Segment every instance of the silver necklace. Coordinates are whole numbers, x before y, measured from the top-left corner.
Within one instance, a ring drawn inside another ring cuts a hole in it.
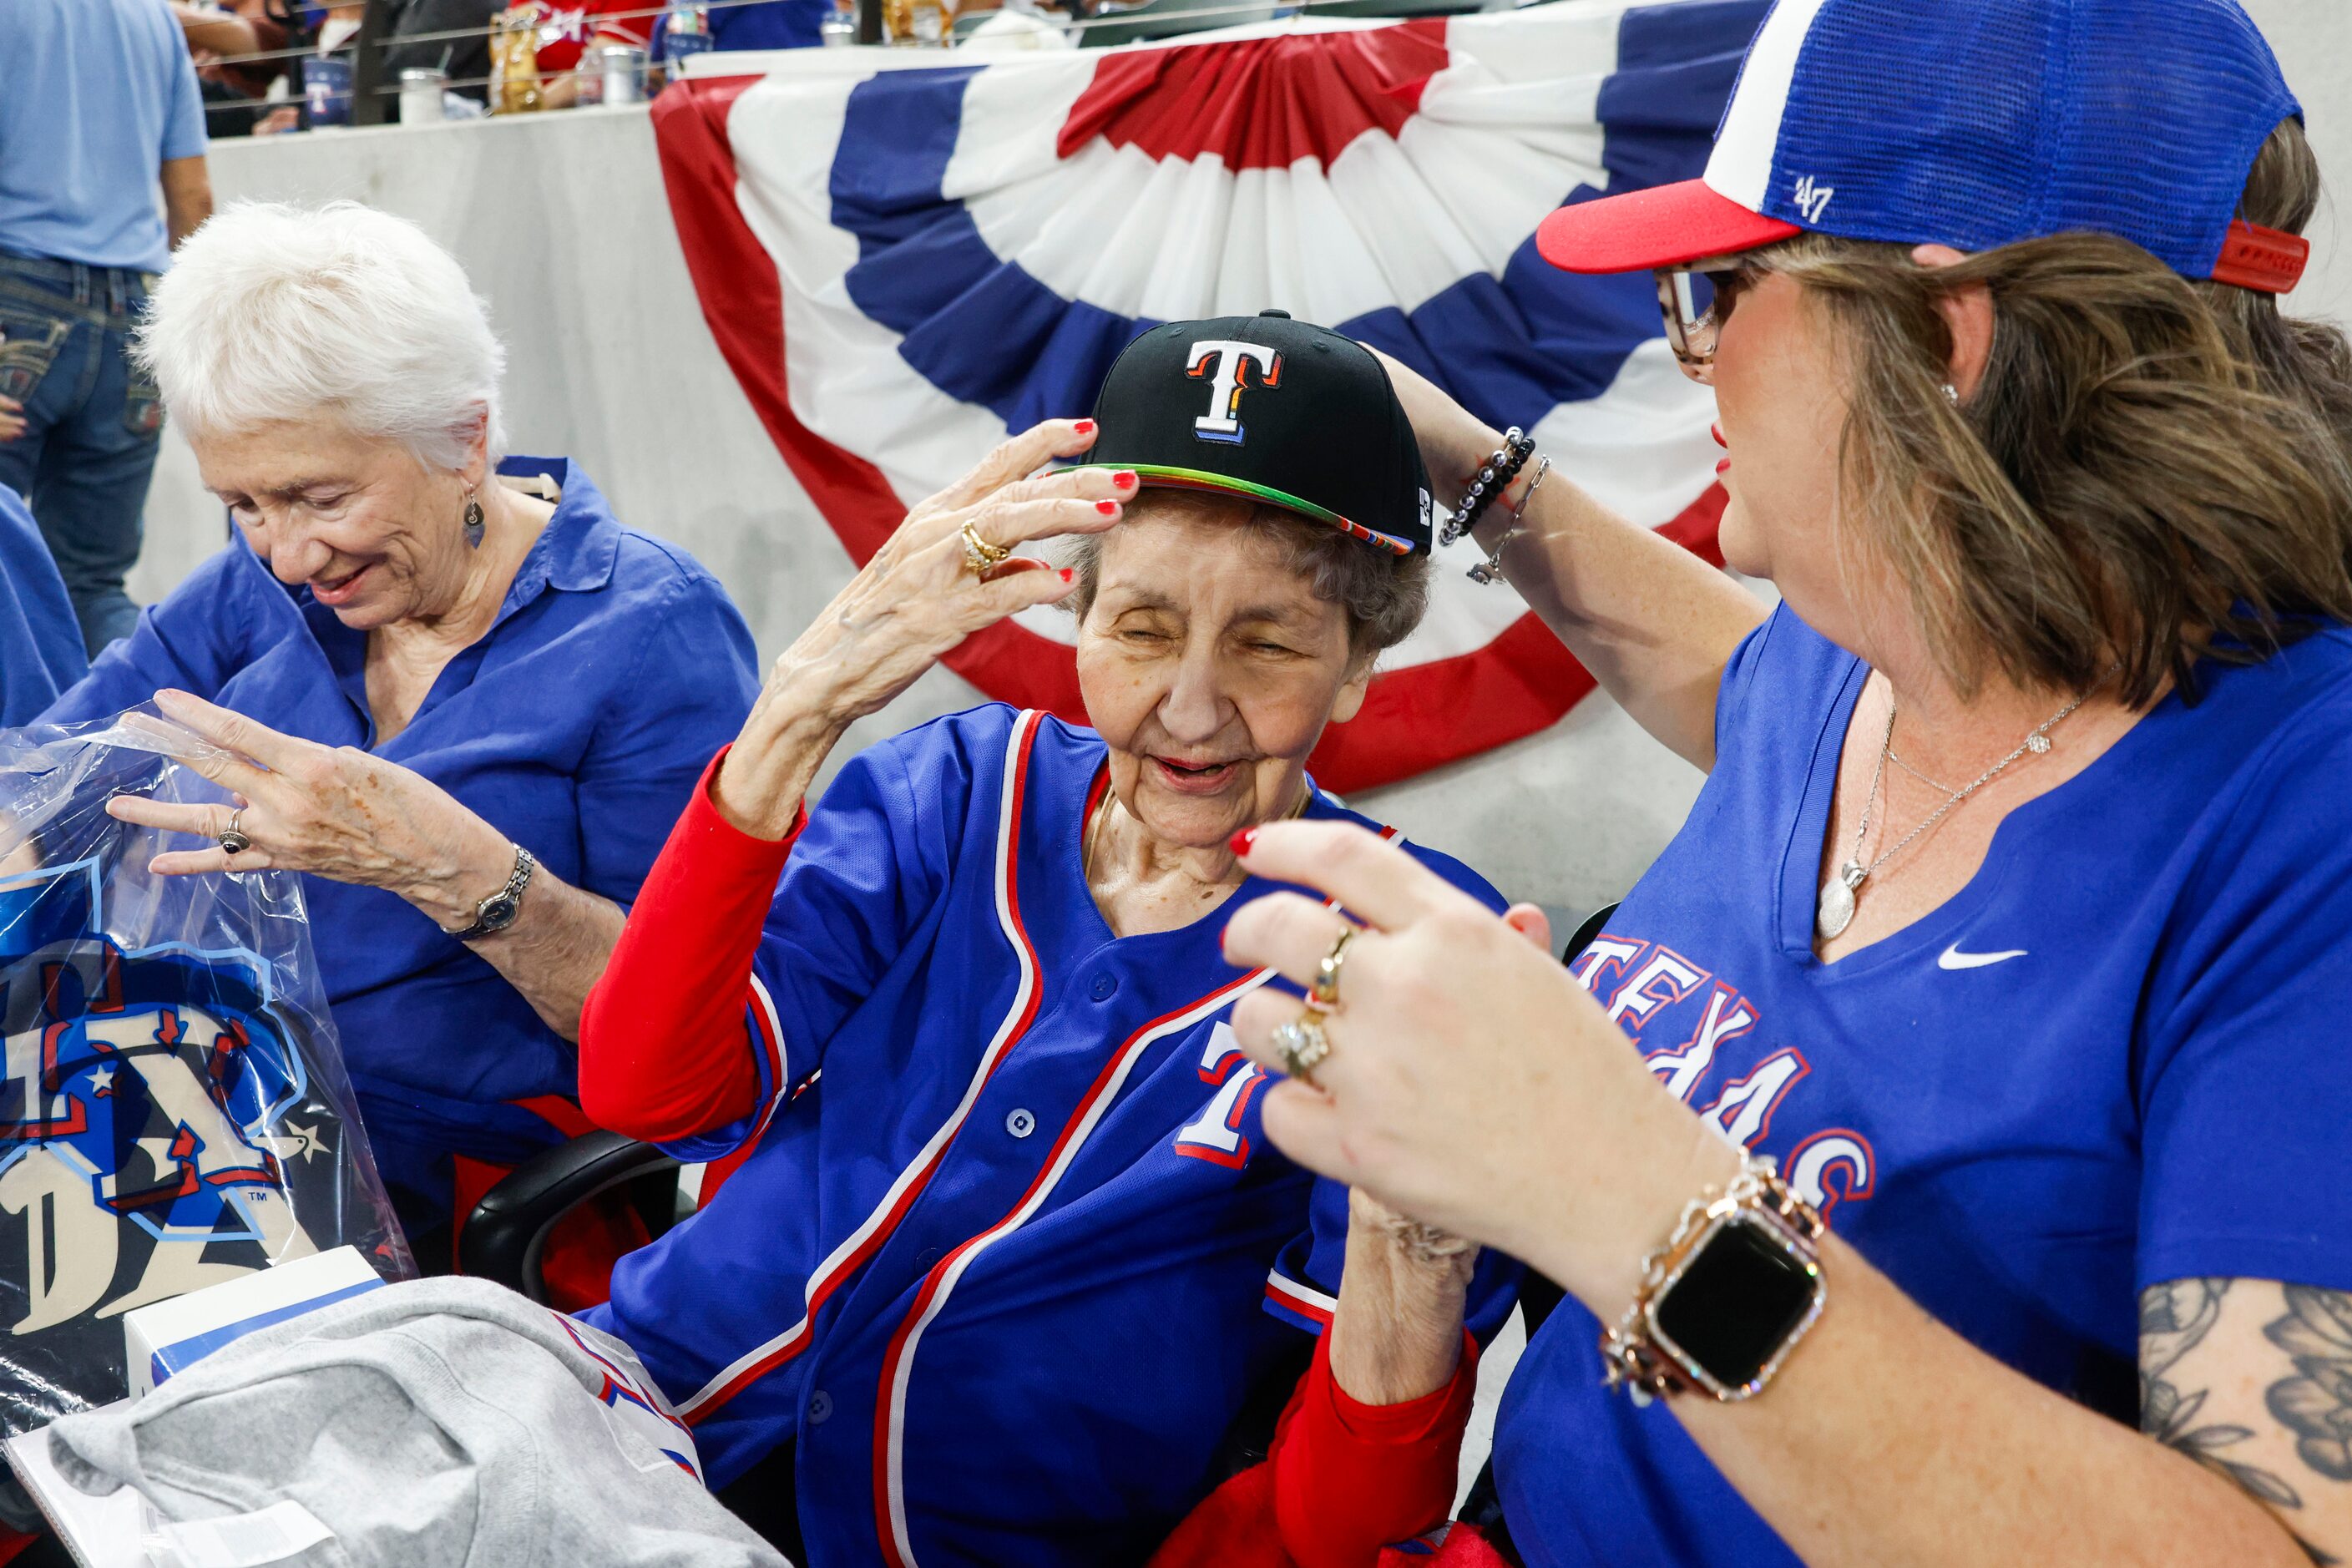
[[[1861,863],[1862,850],[1879,796],[1886,763],[1892,755],[1891,743],[1896,708],[1890,689],[1889,711],[1882,743],[1851,856],[1822,886],[1817,904],[1816,929],[1822,940],[1834,940],[1850,925],[1856,910],[1859,890],[1866,879],[1966,800],[2027,753],[2042,754],[2051,749],[2048,731],[2080,707],[2090,692],[2075,697],[2027,735],[2020,745],[1964,787],[1950,792],[1948,798],[1895,846],[1881,853],[1866,866]]]
[[[1890,748],[1886,753],[1886,759],[1898,768],[1939,792],[1951,793],[1952,786],[1937,780],[1908,763],[1897,753],[1893,752]]]

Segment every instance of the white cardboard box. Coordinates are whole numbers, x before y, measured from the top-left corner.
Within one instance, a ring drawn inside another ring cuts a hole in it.
[[[126,1368],[131,1397],[139,1398],[210,1352],[251,1332],[381,1286],[383,1282],[356,1248],[347,1245],[170,1300],[133,1310],[125,1315]]]

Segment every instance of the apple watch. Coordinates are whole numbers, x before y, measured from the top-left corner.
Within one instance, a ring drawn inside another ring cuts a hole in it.
[[[1822,1217],[1779,1178],[1773,1160],[1748,1156],[1740,1173],[1719,1196],[1711,1193],[1687,1205],[1669,1241],[1646,1259],[1642,1285],[1618,1323],[1602,1329],[1601,1345],[1611,1386],[1627,1384],[1638,1401],[1697,1389],[1723,1402],[1745,1400],[1766,1387],[1822,1313],[1827,1294],[1817,1252]]]

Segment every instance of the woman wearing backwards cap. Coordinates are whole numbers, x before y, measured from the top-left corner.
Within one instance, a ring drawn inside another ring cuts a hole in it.
[[[1416,1216],[1522,1257],[1574,1297],[1536,1335],[1500,1408],[1494,1460],[1509,1549],[1527,1563],[2278,1563],[2352,1556],[2352,1064],[2337,1021],[2352,973],[2352,481],[2340,437],[2342,340],[2280,320],[2316,184],[2289,94],[2259,33],[2229,0],[1781,0],[1754,40],[1704,181],[1565,208],[1540,237],[1554,263],[1587,271],[1656,270],[1675,352],[1719,398],[1728,562],[1779,586],[1777,609],[1604,510],[1535,458],[1479,528],[1513,583],[1650,731],[1711,774],[1682,832],[1567,972],[1382,844],[1335,823],[1271,824],[1244,847],[1252,874],[1305,885],[1236,912],[1233,958],[1302,978],[1357,919],[1316,1079],[1268,1093],[1266,1131],[1301,1162]],[[1462,487],[1499,439],[1426,383],[1399,379],[1440,486]],[[1243,1047],[1277,1065],[1298,1008],[1271,989],[1236,1006]]]
[[[1154,328],[1121,355],[1089,421],[1047,423],[1009,441],[962,481],[925,503],[779,661],[740,738],[716,760],[658,861],[583,1016],[583,1104],[604,1125],[739,1167],[699,1215],[621,1266],[597,1323],[633,1343],[690,1426],[717,1484],[782,1449],[809,1562],[1140,1563],[1221,1478],[1220,1447],[1255,1398],[1292,1399],[1283,1447],[1255,1493],[1302,1563],[1370,1563],[1380,1543],[1444,1519],[1475,1361],[1463,1326],[1488,1333],[1507,1311],[1517,1268],[1310,1177],[1266,1148],[1256,1122],[1264,1076],[1240,1058],[1225,1017],[1267,974],[1235,973],[1219,948],[1226,919],[1272,890],[1236,866],[1230,835],[1278,817],[1371,826],[1316,789],[1304,763],[1326,726],[1356,712],[1378,654],[1412,628],[1425,602],[1430,502],[1412,434],[1376,359],[1346,338],[1272,314]],[[845,727],[884,705],[963,637],[1024,607],[1061,603],[1078,612],[1077,672],[1091,729],[991,705],[926,724],[855,756],[813,810],[803,795]],[[1418,847],[1398,851],[1482,911],[1502,900],[1458,863]],[[1075,564],[1055,572],[1010,551],[1054,536],[1077,537]],[[1265,1485],[1282,1473],[1328,1479],[1336,1468],[1353,1489]]]

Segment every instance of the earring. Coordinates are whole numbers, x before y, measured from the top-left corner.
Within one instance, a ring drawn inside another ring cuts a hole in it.
[[[479,549],[486,531],[486,515],[474,492],[469,490],[467,496],[463,518],[464,534],[469,548]]]
[[[1951,405],[1957,407],[1961,400],[1955,385],[1948,383],[1943,384],[1940,389],[1943,395]]]

